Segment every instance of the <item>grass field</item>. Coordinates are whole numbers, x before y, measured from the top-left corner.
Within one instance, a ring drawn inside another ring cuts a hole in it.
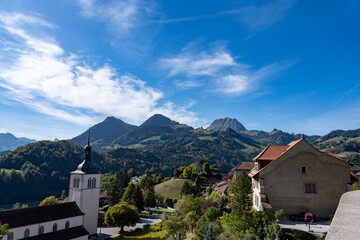
[[[176,199],[180,199],[180,193],[182,189],[184,183],[190,180],[184,179],[171,179],[167,181],[156,185],[155,186],[155,191],[161,195],[167,198]]]

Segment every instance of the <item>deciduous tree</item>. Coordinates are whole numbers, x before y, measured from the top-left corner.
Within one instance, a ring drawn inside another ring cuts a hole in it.
[[[46,198],[39,204],[39,206],[43,206],[50,205],[58,204],[62,203],[62,201],[58,199],[54,196],[50,196]]]
[[[135,226],[136,223],[140,221],[140,219],[138,215],[138,210],[135,206],[126,204],[128,203],[122,202],[121,202],[109,208],[105,215],[105,223],[112,226],[120,227],[122,233],[124,230],[124,226]]]

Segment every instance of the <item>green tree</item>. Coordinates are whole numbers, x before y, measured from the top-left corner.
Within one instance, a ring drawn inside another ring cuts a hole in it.
[[[210,166],[208,162],[205,162],[203,165],[203,172],[207,175],[205,176],[210,176],[211,172],[210,170]]]
[[[231,200],[231,208],[232,214],[233,214],[237,216],[241,216],[242,212],[251,208],[251,200],[248,195],[249,194],[251,193],[251,184],[250,180],[245,174],[245,172],[242,172],[236,179],[231,182],[230,190],[233,195],[233,196]]]
[[[135,206],[126,204],[125,202],[121,202],[113,206],[109,207],[108,211],[105,214],[105,223],[111,226],[121,227],[121,232],[125,231],[124,230],[124,226],[135,226],[136,223],[140,221],[140,219],[138,215],[138,210]]]
[[[125,194],[124,192],[122,200],[130,203],[135,205],[138,209],[140,211],[142,211],[144,208],[144,200],[141,188],[137,185],[133,183],[130,183],[126,189]]]
[[[154,186],[152,186],[148,189],[145,189],[144,192],[144,206],[148,208],[153,207],[155,207],[156,203],[156,198],[155,193]]]
[[[216,208],[212,206],[208,208],[205,214],[205,217],[206,221],[211,222],[216,220],[219,216],[219,210]]]
[[[203,197],[195,197],[192,195],[186,195],[182,197],[180,201],[176,203],[176,209],[182,216],[186,216],[189,212],[193,211],[195,214],[200,215],[201,215],[201,211],[204,201]]]
[[[10,231],[8,229],[9,225],[7,224],[2,224],[0,221],[0,240],[4,238],[2,237],[9,235],[10,233]]]
[[[181,175],[183,178],[190,179],[192,175],[192,168],[188,166],[189,167],[186,167],[183,171],[182,175]]]
[[[204,237],[204,240],[213,240],[217,239],[215,237],[215,235],[216,237],[215,232],[213,228],[212,225],[210,225]]]
[[[188,181],[185,181],[184,183],[180,194],[183,195],[187,195],[194,194],[194,195],[196,194],[194,190],[195,190],[192,183]]]
[[[219,201],[218,208],[220,212],[221,213],[225,206],[225,199],[222,195]]]
[[[62,203],[62,201],[58,199],[54,196],[50,196],[46,198],[39,204],[39,206],[43,206],[50,205],[58,204]]]
[[[174,240],[183,240],[182,233],[179,231],[176,236],[176,239]]]
[[[13,205],[12,209],[21,209],[21,203],[17,202]]]
[[[122,169],[116,173],[115,174],[113,179],[111,182],[108,192],[108,200],[111,204],[115,204],[121,201],[122,196],[124,192],[124,187],[125,189],[128,185],[130,180],[130,178],[127,173],[126,169]]]
[[[177,216],[167,216],[165,220],[163,220],[163,224],[162,225],[163,229],[167,231],[169,234],[175,238],[175,235],[185,227],[184,223],[183,222],[181,217]]]

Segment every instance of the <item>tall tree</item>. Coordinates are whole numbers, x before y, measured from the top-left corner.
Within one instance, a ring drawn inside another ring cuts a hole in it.
[[[135,226],[136,223],[140,221],[140,219],[138,215],[138,211],[136,207],[132,205],[128,205],[128,204],[124,202],[121,202],[109,208],[105,215],[105,223],[112,226],[120,227],[122,233],[124,230],[124,226]]]
[[[213,225],[210,225],[204,237],[204,240],[213,240],[217,239],[215,237],[215,232],[212,226]]]
[[[143,196],[141,188],[137,185],[133,183],[130,183],[125,192],[122,198],[122,200],[133,204],[137,207],[139,211],[142,211],[144,208],[144,203]]]
[[[144,192],[144,206],[148,208],[153,207],[155,207],[156,203],[156,199],[154,186],[152,186],[148,189],[145,189]]]
[[[122,196],[124,192],[124,188],[125,188],[128,186],[130,179],[126,170],[127,169],[121,169],[121,170],[117,172],[114,176],[113,180],[111,181],[110,186],[108,192],[108,200],[111,204],[115,204],[121,201]]]
[[[231,200],[231,210],[233,215],[238,216],[238,217],[242,215],[243,211],[246,210],[250,209],[251,205],[251,201],[248,195],[249,194],[251,193],[251,184],[250,180],[245,174],[245,172],[242,172],[236,179],[232,181],[230,188],[230,190],[233,195],[233,196]]]

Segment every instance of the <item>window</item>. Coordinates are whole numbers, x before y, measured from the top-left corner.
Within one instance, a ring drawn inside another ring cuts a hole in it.
[[[96,186],[96,181],[95,176],[92,181],[92,188],[95,188]]]
[[[13,232],[10,232],[8,235],[8,240],[13,240],[14,236]]]
[[[58,226],[56,222],[53,226],[53,232],[57,231],[57,228]]]
[[[44,234],[44,226],[40,226],[39,229],[38,234],[40,235]]]
[[[79,188],[80,179],[78,178],[74,178],[73,183],[73,187],[75,188]]]
[[[70,222],[68,220],[65,224],[65,229],[68,229],[70,226]]]
[[[92,182],[90,177],[88,180],[88,184],[87,188],[91,188],[91,184]]]
[[[301,171],[304,175],[306,172],[306,167],[302,167],[301,170]]]
[[[28,229],[27,228],[24,232],[24,238],[28,238],[30,234],[30,230]]]
[[[316,184],[314,183],[307,183],[309,184],[305,184],[305,193],[316,193]]]

